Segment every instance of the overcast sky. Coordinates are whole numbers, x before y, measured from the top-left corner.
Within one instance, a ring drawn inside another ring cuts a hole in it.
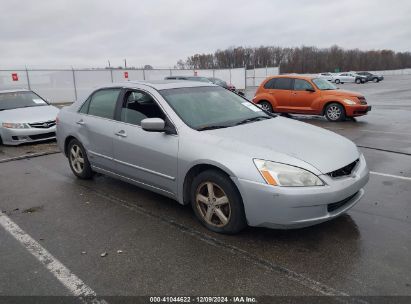
[[[376,49],[391,49],[399,51],[411,51],[411,0],[342,0],[338,1],[324,0],[139,0],[0,0],[0,67],[22,65],[51,67],[73,65],[79,67],[106,66],[108,58],[113,66],[123,65],[123,58],[127,58],[128,65],[137,66],[148,64],[158,67],[173,67],[177,61],[195,53],[212,52],[232,46],[258,46],[262,45],[299,46],[303,45],[325,47],[335,44],[345,48]]]

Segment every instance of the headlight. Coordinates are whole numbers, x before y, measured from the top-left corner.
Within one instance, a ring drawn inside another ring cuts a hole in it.
[[[27,124],[23,123],[2,123],[2,127],[4,128],[15,129],[25,129],[30,127]]]
[[[314,174],[306,170],[296,167],[279,163],[257,159],[254,159],[254,163],[267,183],[274,186],[293,187],[321,186],[325,185],[322,180]]]
[[[355,105],[356,103],[356,102],[349,99],[345,99],[343,100],[344,102],[345,103],[349,105]]]

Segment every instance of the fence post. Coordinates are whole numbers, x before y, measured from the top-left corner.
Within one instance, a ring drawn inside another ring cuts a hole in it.
[[[145,71],[145,69],[143,69],[143,80],[146,80]]]
[[[171,77],[172,75],[172,69],[169,69],[170,75]]]
[[[31,90],[30,80],[29,79],[29,75],[28,70],[26,65],[25,68],[27,81],[28,89]]]
[[[113,83],[113,72],[111,68],[110,69],[111,82]]]
[[[73,82],[74,90],[75,100],[76,102],[78,97],[77,94],[76,81],[75,76],[75,72],[73,67],[72,66],[72,72]]]
[[[231,72],[231,68],[229,69],[230,79],[230,84],[232,84],[232,77]]]

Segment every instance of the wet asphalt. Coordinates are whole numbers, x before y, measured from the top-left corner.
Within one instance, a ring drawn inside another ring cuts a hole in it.
[[[411,177],[411,76],[388,77],[381,83],[340,85],[341,89],[355,90],[364,94],[373,109],[368,115],[349,122],[331,123],[320,117],[296,116],[292,118],[332,130],[353,140],[364,153],[372,174],[363,199],[346,214],[332,221],[312,227],[290,231],[250,228],[235,236],[219,235],[208,231],[199,224],[188,206],[182,206],[171,200],[120,181],[100,175],[89,181],[78,180],[72,175],[65,157],[60,153],[16,160],[11,157],[56,151],[55,143],[17,147],[0,147],[0,210],[96,292],[99,296],[132,295],[316,295],[411,295],[411,180],[399,177]],[[0,225],[0,295],[70,295],[66,288]],[[101,257],[102,252],[107,252],[107,256]]]

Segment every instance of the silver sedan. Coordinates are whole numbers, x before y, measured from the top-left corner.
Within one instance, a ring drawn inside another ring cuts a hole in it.
[[[43,99],[32,91],[26,90],[4,90],[0,92],[0,144],[12,145],[16,145],[24,143],[41,141],[55,139],[56,135],[55,131],[56,117],[59,109],[49,104]]]
[[[93,92],[86,101],[65,108],[58,114],[57,137],[59,146],[68,158],[70,167],[76,176],[83,179],[92,178],[94,172],[102,173],[170,197],[182,204],[190,204],[201,223],[211,230],[221,233],[237,233],[247,225],[275,228],[295,228],[308,226],[332,219],[344,213],[356,204],[364,194],[363,188],[368,181],[369,173],[364,157],[354,143],[345,138],[327,130],[265,112],[247,100],[223,88],[208,83],[163,81],[159,82],[128,82],[103,87]]]

